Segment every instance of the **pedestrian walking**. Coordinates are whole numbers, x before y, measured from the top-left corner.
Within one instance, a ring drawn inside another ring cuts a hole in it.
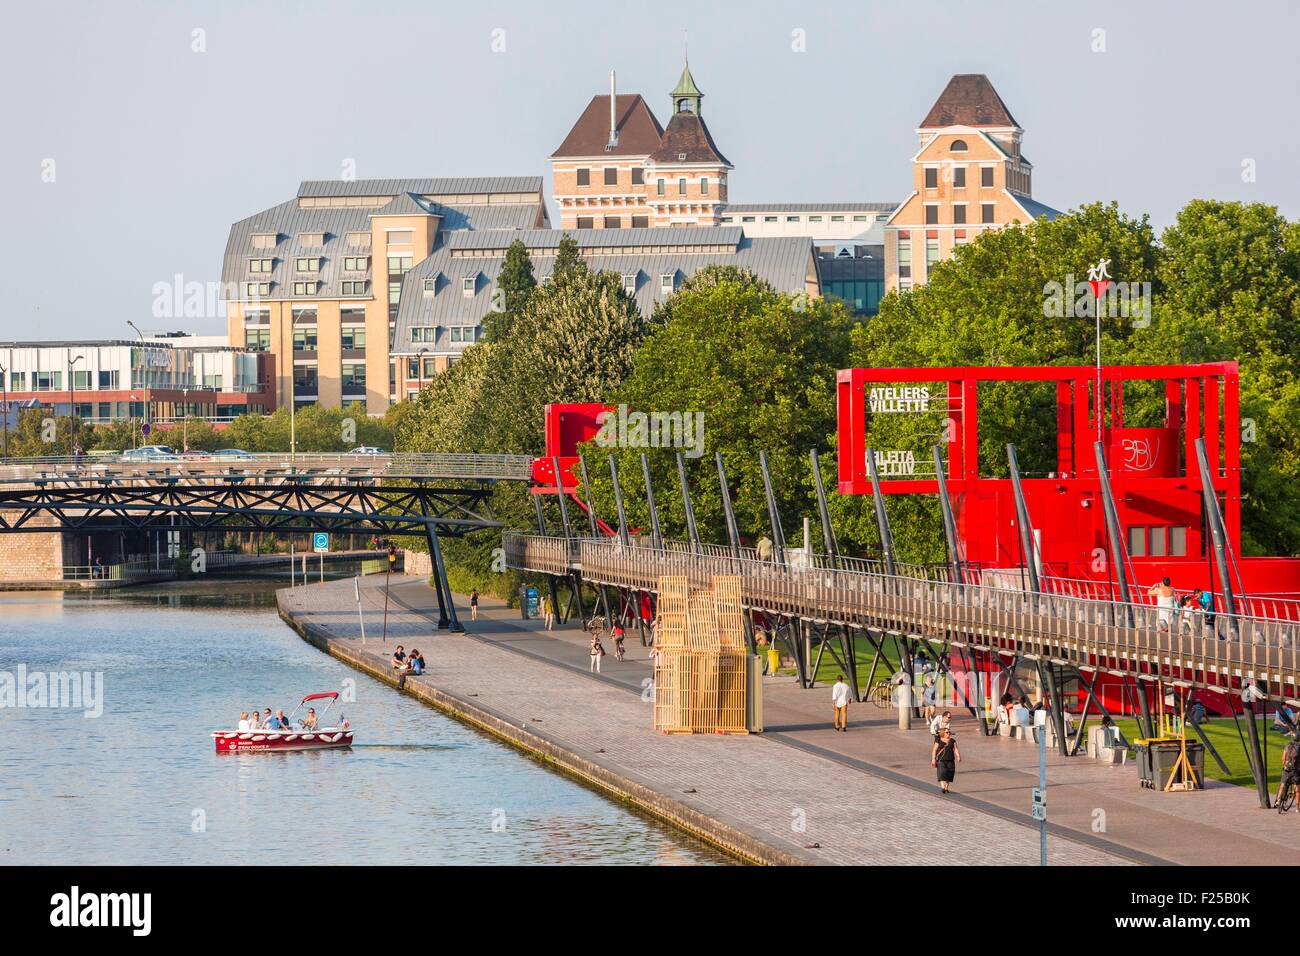
[[[956,739],[949,728],[941,729],[939,736],[935,739],[932,750],[932,767],[936,768],[938,780],[942,793],[946,794],[950,792],[949,788],[955,777],[956,764],[960,762],[961,758]]]
[[[841,673],[832,688],[832,700],[834,708],[834,730],[847,732],[847,710],[850,698],[850,689]]]
[[[625,660],[625,633],[621,627],[615,627],[613,635],[616,659],[621,662]]]
[[[600,673],[601,669],[601,660],[606,653],[598,635],[593,637],[590,653],[590,671],[593,673]]]
[[[471,592],[469,603],[470,604],[471,616],[472,621],[477,620],[478,607],[479,603],[479,592],[474,588]]]
[[[555,617],[554,606],[549,595],[543,596],[543,609],[545,621],[545,628],[548,630],[553,630]]]
[[[925,679],[922,697],[924,719],[928,722],[933,720],[937,712],[937,683],[933,675],[927,675]]]
[[[951,718],[951,712],[946,710],[944,712],[933,717],[929,725],[929,730],[933,737],[937,740],[940,736],[942,732],[950,728]]]

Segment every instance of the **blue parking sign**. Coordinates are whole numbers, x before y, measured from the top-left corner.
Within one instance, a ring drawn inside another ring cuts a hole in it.
[[[315,532],[313,535],[313,552],[326,553],[330,550],[329,543],[329,534],[325,532]]]

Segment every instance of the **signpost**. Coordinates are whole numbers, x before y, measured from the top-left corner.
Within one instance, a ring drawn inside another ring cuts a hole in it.
[[[1032,791],[1032,817],[1039,822],[1040,838],[1040,865],[1045,867],[1047,863],[1047,822],[1045,757],[1046,749],[1047,709],[1042,709],[1034,712],[1036,734],[1038,738],[1039,760],[1039,786]]]
[[[324,578],[324,556],[330,549],[330,535],[326,532],[313,532],[313,551],[320,554],[320,580],[323,584]]]

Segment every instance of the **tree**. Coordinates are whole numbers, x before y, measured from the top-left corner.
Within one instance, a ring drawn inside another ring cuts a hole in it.
[[[552,271],[552,283],[561,284],[569,278],[587,272],[588,268],[586,262],[582,257],[577,242],[567,231],[559,241]]]
[[[835,426],[835,374],[847,359],[852,316],[841,303],[776,293],[769,285],[740,275],[712,273],[704,281],[684,287],[673,297],[668,323],[654,331],[635,355],[632,372],[608,399],[634,413],[678,413],[681,424],[679,441],[659,429],[658,444],[691,444],[689,448],[642,447],[655,438],[648,429],[642,439],[630,429],[600,436],[585,446],[597,510],[610,525],[616,521],[607,455],[618,458],[630,524],[643,530],[650,528],[640,457],[645,452],[658,493],[656,502],[666,535],[682,536],[685,523],[674,453],[680,449],[687,459],[696,518],[705,540],[727,541],[714,458],[716,450],[723,454],[740,532],[752,540],[770,529],[758,453],[760,449],[768,452],[775,494],[788,542],[798,544],[797,524],[804,515],[815,515],[809,482],[809,449],[823,447]]]
[[[55,416],[48,408],[35,407],[21,410],[16,427],[8,430],[8,456],[25,458],[71,456],[80,448],[84,451],[93,447],[94,438],[92,428],[81,419],[68,416]]]
[[[521,239],[515,239],[508,248],[497,284],[500,293],[499,310],[489,313],[484,320],[484,341],[503,341],[508,335],[515,316],[526,307],[528,300],[537,286],[532,263],[526,247]]]
[[[711,264],[698,270],[683,282],[673,295],[656,304],[651,317],[652,325],[664,325],[671,319],[673,306],[683,296],[695,291],[711,288],[724,283],[757,286],[769,292],[775,291],[767,281],[760,278],[753,272],[738,266],[723,264]]]

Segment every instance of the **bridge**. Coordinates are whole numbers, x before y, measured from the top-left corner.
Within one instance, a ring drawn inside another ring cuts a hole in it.
[[[491,490],[498,481],[528,479],[532,458],[522,455],[439,455],[243,454],[237,455],[192,455],[143,459],[129,455],[0,460],[0,534],[68,532],[134,532],[181,528],[189,531],[295,533],[324,532],[425,536],[435,565],[442,626],[459,629],[438,537],[460,536],[471,531],[502,526],[491,514]]]

